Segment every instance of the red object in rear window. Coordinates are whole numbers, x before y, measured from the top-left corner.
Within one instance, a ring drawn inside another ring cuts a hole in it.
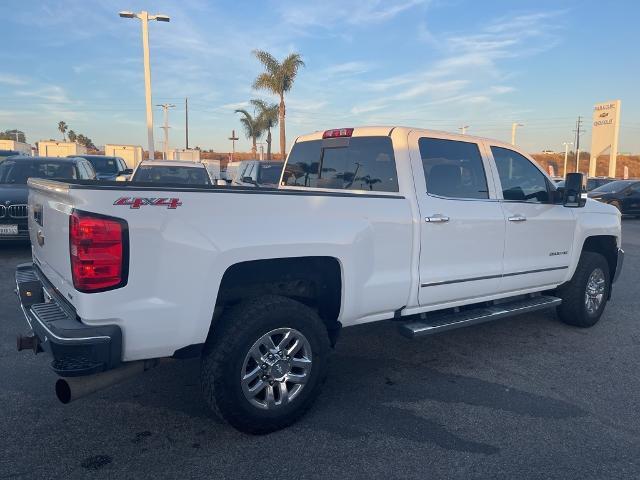
[[[103,291],[118,288],[126,284],[128,269],[128,243],[127,224],[125,220],[89,213],[74,211],[70,217],[69,224],[69,235],[71,266],[73,283],[76,290],[87,293]]]
[[[340,129],[336,129],[328,130],[323,133],[323,139],[329,138],[344,137],[351,137],[353,133],[354,128],[344,128]]]

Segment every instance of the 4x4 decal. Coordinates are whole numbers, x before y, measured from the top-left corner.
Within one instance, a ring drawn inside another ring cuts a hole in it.
[[[150,205],[151,206],[163,206],[169,209],[175,209],[183,204],[182,203],[179,198],[169,198],[165,197],[161,198],[128,197],[120,197],[115,201],[113,205],[118,206],[128,206],[132,209],[138,209],[142,206]]]

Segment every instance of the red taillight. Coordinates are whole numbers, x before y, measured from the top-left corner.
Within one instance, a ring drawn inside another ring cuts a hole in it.
[[[353,133],[354,128],[341,128],[343,129],[338,129],[326,130],[323,134],[323,139],[329,138],[346,137],[351,137]]]
[[[123,286],[126,282],[126,224],[124,220],[117,219],[76,211],[70,216],[69,231],[71,267],[74,287],[78,290],[84,292],[102,291]]]

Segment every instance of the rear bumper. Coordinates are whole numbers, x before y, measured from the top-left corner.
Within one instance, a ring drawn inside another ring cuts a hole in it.
[[[624,252],[625,251],[620,248],[619,248],[617,253],[617,257],[616,268],[612,282],[612,283],[616,282],[619,277],[623,267],[624,257]]]
[[[32,332],[37,338],[37,351],[44,350],[53,356],[51,366],[56,374],[66,377],[87,375],[115,368],[121,363],[122,345],[122,334],[120,328],[115,325],[88,326],[79,319],[74,309],[49,283],[33,264],[22,264],[17,267],[15,274],[16,290],[24,316]]]

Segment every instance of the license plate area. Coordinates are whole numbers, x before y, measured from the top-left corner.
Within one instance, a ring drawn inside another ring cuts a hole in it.
[[[0,235],[18,235],[18,225],[0,225]]]

